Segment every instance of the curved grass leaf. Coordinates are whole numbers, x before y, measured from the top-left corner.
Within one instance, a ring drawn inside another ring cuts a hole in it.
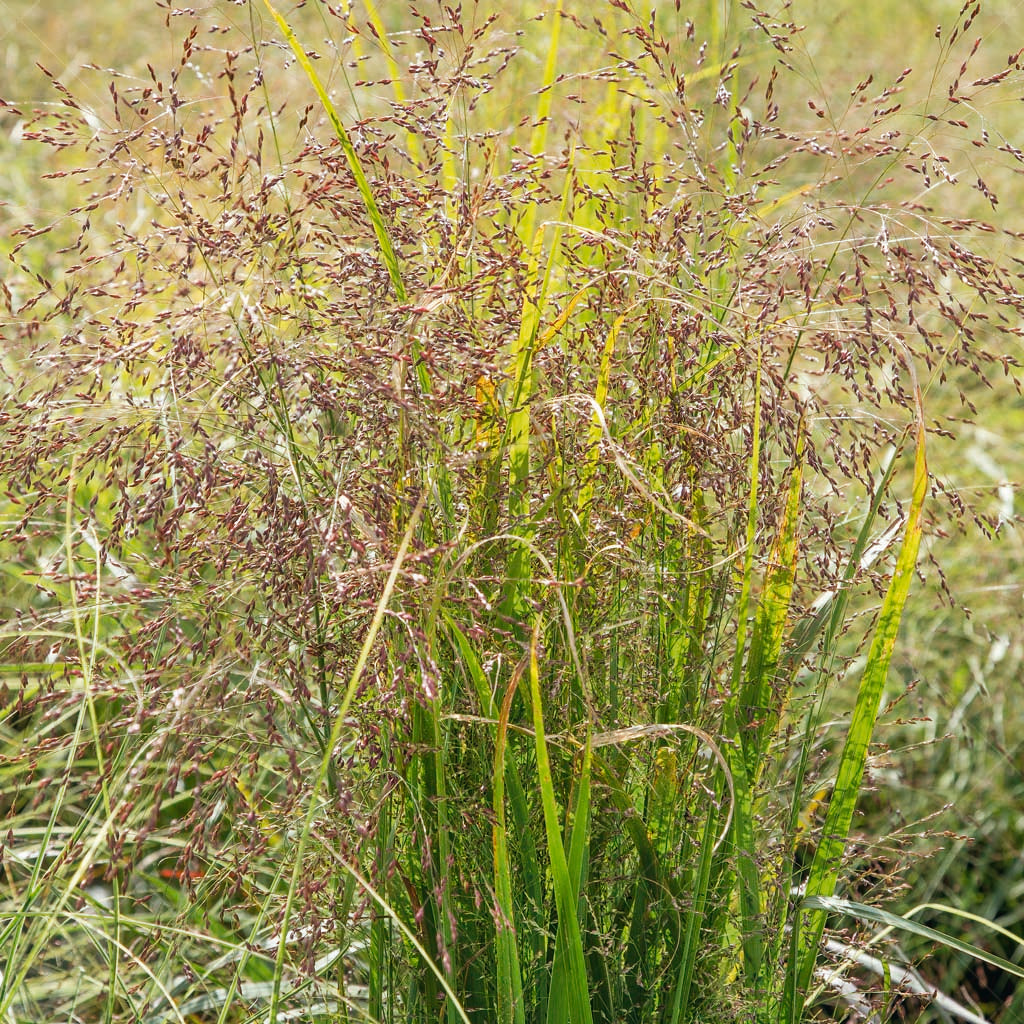
[[[943,945],[1002,970],[1016,977],[1024,978],[1024,967],[942,931],[916,922],[905,916],[897,915],[876,907],[834,897],[817,896],[804,898],[800,908],[817,912],[843,914],[864,921],[881,924],[893,929],[900,930]]]

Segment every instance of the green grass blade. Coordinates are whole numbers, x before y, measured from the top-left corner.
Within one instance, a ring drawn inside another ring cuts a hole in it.
[[[883,690],[902,615],[915,569],[922,532],[922,513],[929,481],[925,452],[924,424],[919,421],[917,429],[913,491],[902,544],[889,587],[882,605],[854,708],[819,846],[812,862],[806,890],[807,897],[832,897],[863,778],[869,746],[878,714]],[[790,984],[787,994],[791,1021],[796,1024],[802,1010],[802,996],[810,982],[825,921],[825,912],[814,911],[799,936],[795,979],[795,991]]]
[[[509,514],[513,523],[526,521],[529,516],[528,482],[530,473],[530,401],[532,390],[533,357],[540,320],[546,300],[552,269],[557,255],[562,228],[556,225],[544,274],[538,290],[539,270],[543,245],[544,226],[537,226],[538,203],[529,203],[521,227],[521,236],[527,247],[526,278],[520,329],[512,344],[511,357],[511,376],[513,391],[507,430],[509,489]],[[540,159],[544,151],[557,71],[561,22],[562,0],[558,0],[552,14],[552,23],[544,75],[540,88],[529,147],[535,159]],[[520,621],[526,610],[526,595],[530,579],[530,553],[526,545],[517,545],[511,550],[508,567],[508,584],[504,602],[506,613]],[[572,179],[571,158],[558,219],[559,226],[564,220]]]
[[[749,491],[746,534],[744,540],[742,578],[742,583],[736,616],[736,634],[733,667],[733,706],[741,690],[742,669],[746,642],[747,614],[751,599],[759,501],[759,484],[761,449],[761,359],[759,353],[752,418],[753,431],[749,461]]]
[[[449,612],[442,610],[442,616],[454,640],[457,649],[474,688],[481,714],[486,717],[490,717],[495,713],[494,700],[484,669],[468,638]]]
[[[727,756],[734,784],[734,814],[732,828],[734,867],[738,881],[740,910],[742,917],[740,925],[743,951],[743,970],[750,986],[756,985],[763,959],[764,939],[763,894],[756,852],[755,826],[756,822],[752,791],[741,749],[731,745]]]
[[[860,920],[884,925],[888,928],[900,930],[943,945],[1002,970],[1016,977],[1024,978],[1024,967],[989,952],[976,945],[957,938],[945,932],[916,922],[905,916],[893,914],[880,908],[833,897],[817,896],[804,898],[801,908],[825,914],[829,913],[844,914]]]
[[[493,776],[493,806],[495,817],[492,834],[497,912],[495,925],[496,933],[495,937],[497,960],[496,982],[497,986],[497,1024],[525,1024],[525,1008],[523,999],[522,976],[518,954],[505,807],[505,764],[507,733],[510,710],[524,665],[520,663],[507,689],[500,711],[496,733]]]
[[[401,71],[398,64],[379,10],[373,0],[363,0],[364,7],[388,67],[392,89],[397,104],[403,107],[407,104],[407,96],[403,85]],[[412,163],[423,164],[422,150],[417,137],[412,131],[405,131],[405,146]],[[353,32],[353,38],[357,40],[358,34]]]
[[[436,978],[447,996],[455,1016],[465,1024],[471,1024],[464,1008],[440,967],[435,963],[414,932],[395,910],[373,886],[349,862],[332,850],[331,854],[338,865],[353,877],[358,884],[392,921],[405,938],[413,947]],[[270,1020],[276,1019],[271,1015]]]
[[[610,384],[612,360],[619,332],[626,318],[624,313],[616,318],[608,332],[603,348],[593,397],[595,405],[588,431],[586,457],[582,473],[577,504],[577,510],[583,536],[587,533],[594,490],[594,481],[600,459],[600,444],[604,431],[603,411],[606,403]]]
[[[546,938],[547,922],[540,919],[544,902],[542,863],[533,829],[528,799],[515,758],[505,757],[503,778],[504,794],[512,814],[513,833],[518,848],[521,879],[525,900],[519,906],[520,918],[524,920],[523,941],[528,944],[532,962],[540,963],[545,959],[547,946]],[[452,633],[459,655],[472,681],[478,702],[485,717],[495,714],[494,699],[486,674],[469,640],[448,612],[442,611],[442,617]],[[542,976],[532,991],[536,1005],[542,1006],[546,999],[546,977]],[[517,684],[525,665],[525,661],[515,674]],[[507,833],[503,840],[507,849]]]
[[[510,373],[513,389],[508,425],[507,448],[509,487],[509,516],[516,529],[531,534],[528,524],[530,512],[529,481],[531,468],[530,421],[533,386],[533,357],[536,349],[541,315],[545,306],[562,234],[561,223],[565,220],[572,184],[571,172],[567,171],[560,211],[554,229],[543,276],[540,272],[544,227],[538,228],[530,244],[520,328],[512,347]],[[507,614],[519,621],[525,612],[531,574],[530,546],[516,543],[512,548],[509,557],[507,590],[505,604]]]
[[[558,57],[563,5],[562,0],[557,0],[553,10],[548,52],[535,118],[535,125],[530,142],[531,152],[536,155],[542,152],[546,143],[547,129],[553,98],[553,88],[558,72]]]
[[[278,25],[318,96],[341,146],[375,233],[377,241],[399,303],[407,303],[408,297],[401,273],[397,256],[386,225],[355,149],[340,117],[309,57],[285,18],[280,14],[269,0],[264,0],[265,6]]]
[[[577,793],[577,798],[572,822],[568,863],[569,875],[576,892],[577,912],[583,917],[583,907],[579,904],[586,873],[585,858],[588,844],[590,804],[590,785],[592,750],[589,734],[582,755],[582,764]],[[565,930],[559,927],[552,970],[550,999],[547,1020],[551,1022],[578,1019],[569,1012],[568,996],[573,980],[568,976],[569,962],[567,951],[567,936]]]
[[[727,754],[735,788],[735,810],[732,826],[733,849],[739,892],[744,971],[749,984],[755,984],[763,958],[763,896],[756,854],[755,819],[751,782],[752,774],[744,753],[749,743],[747,723],[741,701],[747,622],[752,590],[758,513],[761,448],[761,357],[759,351],[752,418],[753,433],[749,461],[750,489],[741,588],[736,615],[736,633],[731,690],[725,706],[725,723],[731,742]]]
[[[809,616],[796,624],[791,633],[780,661],[783,672],[793,672],[810,651],[818,637],[825,633],[824,650],[833,651],[833,641],[844,621],[850,593],[850,587],[858,572],[866,571],[887,548],[898,532],[899,522],[894,523],[872,541],[871,530],[896,467],[897,461],[894,456],[888,462],[870,497],[870,502],[841,581],[836,588],[819,596]]]
[[[558,55],[560,38],[563,0],[558,0],[552,13],[552,24],[548,44],[548,51],[543,78],[537,92],[538,100],[536,109],[533,115],[533,130],[530,138],[529,149],[535,161],[541,159],[545,149],[555,82],[558,71]],[[527,246],[533,246],[536,233],[537,203],[529,203],[523,218],[520,237]]]
[[[700,935],[708,900],[716,843],[715,831],[718,819],[718,809],[713,806],[709,809],[702,835],[698,862],[690,892],[686,893],[689,904],[684,913],[685,926],[676,979],[676,983],[669,1020],[671,1024],[688,1019],[690,1001],[697,958],[701,950]]]
[[[439,699],[429,700],[423,711],[427,748],[422,755],[424,771],[422,775],[424,819],[433,835],[430,840],[437,848],[437,864],[442,866],[442,873],[454,861],[451,855],[453,828],[449,815],[449,799],[444,751],[447,744],[439,717]],[[440,918],[437,930],[438,959],[445,964],[450,979],[459,974],[458,947],[452,950],[450,940],[440,937],[451,930],[451,922],[456,920],[452,905],[451,885],[446,885],[443,875],[435,874],[433,881],[440,895]],[[454,1007],[449,1000],[448,1007],[449,1020],[454,1024]]]
[[[397,254],[388,229],[355,149],[340,117],[309,57],[285,18],[277,11],[270,0],[263,0],[266,8],[277,23],[317,94],[341,146],[374,231],[378,247],[388,273],[398,304],[408,305],[409,297],[402,275]],[[410,340],[412,361],[420,388],[425,394],[432,391],[428,368],[421,358],[420,344],[414,331],[410,331]],[[399,437],[398,446],[402,475],[407,471],[408,447],[406,412],[402,408],[399,418]],[[401,361],[395,363],[396,390],[401,392]],[[443,490],[446,474],[441,468],[438,473],[438,482]],[[406,481],[400,478],[398,488],[404,488]]]
[[[780,659],[780,671],[787,675],[795,672],[820,636],[824,654],[818,667],[816,691],[819,695],[805,717],[804,735],[793,781],[789,824],[786,833],[791,839],[799,834],[798,822],[804,807],[804,786],[818,709],[825,692],[836,650],[835,639],[841,632],[845,621],[853,583],[858,573],[865,571],[888,549],[900,526],[898,520],[872,539],[872,533],[881,505],[897,465],[894,451],[885,463],[881,476],[869,496],[866,513],[839,583],[835,588],[821,595],[814,604],[810,614],[799,622],[791,632]],[[771,958],[777,961],[787,941],[790,948],[784,985],[787,989],[786,1005],[790,1005],[797,959],[795,940],[799,929],[791,929],[789,935],[781,928],[775,928]],[[793,874],[792,852],[784,862],[781,892],[790,892]]]
[[[565,974],[568,1015],[567,1022],[574,1024],[593,1024],[592,1011],[589,999],[585,961],[578,915],[578,891],[571,874],[563,843],[561,817],[557,803],[544,729],[542,699],[540,690],[537,648],[539,640],[540,622],[536,621],[532,636],[529,657],[529,679],[533,718],[537,764],[552,877],[556,900],[559,933],[564,935],[566,967]],[[548,1020],[554,1024],[549,1012]]]

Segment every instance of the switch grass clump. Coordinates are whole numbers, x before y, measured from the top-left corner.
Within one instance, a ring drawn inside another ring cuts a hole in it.
[[[1021,312],[1019,223],[997,201],[1023,159],[1000,119],[1022,88],[1020,58],[974,42],[971,6],[938,31],[922,66],[820,83],[794,14],[719,3],[642,15],[630,4],[540,6],[518,17],[484,7],[251,3],[220,12],[162,9],[180,50],[176,64],[111,78],[105,107],[84,104],[54,76],[52,108],[4,107],[24,149],[46,155],[60,216],[10,227],[4,300],[2,564],[5,569],[0,807],[5,821],[0,1016],[5,1020],[201,1021],[750,1022],[777,1024],[929,1014],[886,936],[906,933],[1018,977],[1016,964],[962,938],[957,916],[938,929],[898,915],[897,881],[866,898],[853,882],[872,826],[857,813],[881,755],[890,670],[910,589],[950,522],[990,521],[929,474],[929,445],[954,436],[981,384],[1016,380]],[[941,1013],[972,1013],[936,979]]]

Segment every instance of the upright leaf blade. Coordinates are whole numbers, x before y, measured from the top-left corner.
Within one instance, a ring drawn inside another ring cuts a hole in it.
[[[544,729],[542,700],[539,686],[538,646],[540,621],[535,624],[531,639],[529,657],[529,679],[533,716],[537,765],[557,910],[559,934],[563,936],[566,967],[564,975],[569,1014],[567,1024],[594,1024],[588,992],[586,968],[578,916],[578,898],[577,887],[572,878],[562,838],[561,819],[557,803]],[[555,1024],[549,1015],[549,1024]]]
[[[502,702],[496,732],[493,778],[493,800],[495,817],[492,832],[497,910],[495,917],[497,962],[497,1024],[525,1024],[522,978],[517,946],[505,807],[505,758],[509,715],[513,698],[518,687],[522,666],[514,674]]]
[[[397,255],[385,222],[350,137],[337,111],[304,48],[285,19],[269,0],[264,0],[264,4],[282,32],[318,96],[339,142],[374,230],[378,244],[398,301],[403,304],[408,301],[408,295],[402,278]]]
[[[776,691],[780,683],[777,676],[785,629],[795,582],[798,553],[798,528],[802,505],[804,431],[801,421],[797,444],[797,461],[793,467],[787,499],[769,558],[763,590],[759,601],[746,667],[746,681],[741,696],[741,708],[752,722],[744,722],[743,740],[748,769],[754,781],[765,760],[764,753],[789,694]]]
[[[918,421],[917,428],[913,491],[901,549],[897,557],[893,576],[881,608],[838,769],[836,783],[823,828],[822,839],[813,859],[806,888],[806,898],[833,896],[863,778],[868,752],[895,643],[917,560],[922,532],[922,512],[928,488],[928,475],[923,422]],[[799,1021],[805,992],[810,982],[826,918],[824,910],[813,910],[797,938],[795,973],[787,987],[788,1019],[794,1024]],[[798,916],[796,928],[802,924]]]

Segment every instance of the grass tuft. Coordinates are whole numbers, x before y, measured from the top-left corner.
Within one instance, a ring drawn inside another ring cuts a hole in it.
[[[1018,420],[1021,233],[1008,202],[1023,160],[1009,111],[1024,85],[1021,55],[998,52],[999,14],[968,5],[914,41],[914,71],[896,43],[872,46],[872,69],[847,69],[821,19],[717,3],[639,13],[632,4],[527,6],[517,15],[482,6],[262,4],[160,12],[151,29],[176,55],[116,71],[42,75],[46,103],[4,101],[2,152],[11,172],[4,241],[0,535],[0,810],[5,825],[0,903],[0,1020],[420,1022],[526,1024],[801,1024],[814,1021],[1019,1021],[1019,714],[996,680],[1016,679],[1023,650],[997,559],[976,557],[982,535],[1016,567],[1014,451],[996,419]],[[974,620],[954,597],[984,572]]]

